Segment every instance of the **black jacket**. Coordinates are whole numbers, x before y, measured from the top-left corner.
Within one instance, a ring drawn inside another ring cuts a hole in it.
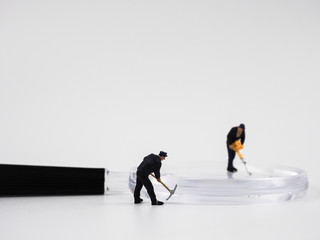
[[[245,140],[245,130],[243,130],[241,135],[239,136],[241,137],[237,137],[237,128],[239,127],[233,127],[229,132],[227,136],[227,144],[230,145],[236,141],[236,140],[241,139],[241,143],[244,144]]]
[[[154,173],[157,179],[160,178],[160,169],[162,164],[159,156],[154,154],[149,154],[151,155],[146,156],[138,167],[138,173],[143,173],[141,174],[149,175],[150,173]]]

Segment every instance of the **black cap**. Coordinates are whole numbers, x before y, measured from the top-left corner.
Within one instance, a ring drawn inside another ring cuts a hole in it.
[[[163,151],[160,151],[159,156],[166,157],[167,157],[167,153]]]
[[[241,128],[244,130],[245,130],[245,126],[242,122],[239,126]]]

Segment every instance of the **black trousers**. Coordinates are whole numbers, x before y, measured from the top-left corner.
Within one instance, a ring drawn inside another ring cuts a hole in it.
[[[148,176],[150,175],[146,174],[145,174],[138,171],[137,173],[136,186],[134,192],[134,198],[135,200],[139,200],[140,198],[140,192],[143,186],[147,189],[148,194],[150,197],[152,203],[156,203],[157,201],[153,186]]]
[[[228,155],[228,167],[226,168],[233,168],[233,161],[235,157],[235,154],[236,152],[230,149],[228,143],[225,145],[227,145]]]

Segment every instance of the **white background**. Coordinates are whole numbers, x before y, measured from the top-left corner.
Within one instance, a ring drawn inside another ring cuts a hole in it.
[[[168,1],[132,1],[126,0],[108,1],[96,0],[84,1],[59,0],[35,1],[0,0],[0,163],[60,166],[105,167],[113,171],[128,171],[139,163],[145,155],[163,150],[168,152],[169,157],[164,163],[169,168],[171,162],[181,164],[185,161],[226,161],[227,155],[225,144],[226,135],[230,128],[242,122],[246,124],[247,139],[243,153],[248,161],[255,163],[274,163],[305,169],[309,174],[310,186],[307,198],[288,203],[237,206],[168,204],[155,208],[147,204],[133,206],[131,196],[0,198],[0,239],[125,239],[233,239],[319,239],[320,185],[318,156],[320,129],[319,125],[320,29],[320,1],[235,1],[176,0]]]

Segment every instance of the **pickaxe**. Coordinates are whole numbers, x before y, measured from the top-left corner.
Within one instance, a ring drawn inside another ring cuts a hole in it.
[[[168,200],[175,192],[177,187],[177,183],[175,186],[173,190],[171,190],[161,181],[159,181],[170,193],[169,197],[165,200]],[[157,179],[155,175],[151,173],[152,176],[156,179]]]

